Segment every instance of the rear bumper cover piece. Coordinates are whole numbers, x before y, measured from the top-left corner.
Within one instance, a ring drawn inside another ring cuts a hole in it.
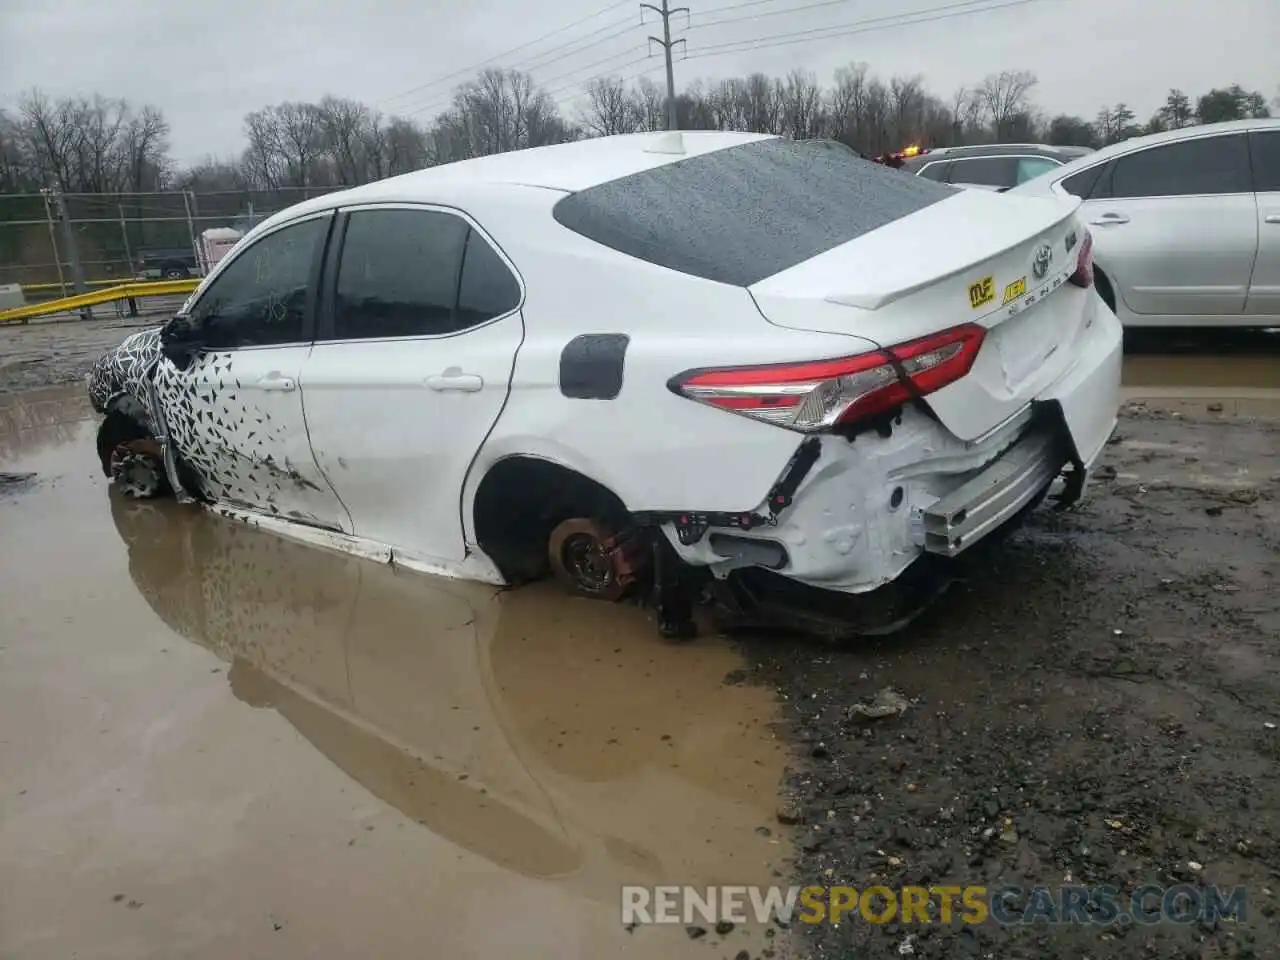
[[[1060,431],[1038,427],[1030,432],[965,483],[923,511],[924,551],[948,557],[956,556],[1005,522],[1038,497],[1059,474],[1068,461],[1068,453],[1060,438]]]

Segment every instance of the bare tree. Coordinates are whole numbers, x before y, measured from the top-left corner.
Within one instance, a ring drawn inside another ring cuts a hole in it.
[[[643,76],[638,82],[634,96],[639,119],[639,129],[646,131],[656,131],[666,129],[665,92],[655,81]]]
[[[781,89],[779,108],[782,131],[794,139],[811,139],[824,135],[827,126],[822,92],[813,73],[801,70],[794,70],[789,73]]]
[[[837,69],[835,82],[828,99],[828,110],[833,136],[860,151],[865,153],[860,131],[865,120],[867,77],[868,68],[866,64],[859,63]]]
[[[9,164],[21,159],[25,178],[40,186],[55,186],[68,192],[116,192],[122,190],[156,189],[164,178],[167,166],[168,126],[160,112],[151,106],[137,112],[124,100],[100,97],[50,99],[37,89],[20,98],[18,118],[7,125]]]
[[[1010,136],[1010,129],[1016,116],[1028,112],[1030,92],[1037,82],[1035,75],[1028,70],[1004,71],[985,78],[979,92],[986,110],[991,120],[994,135],[997,140],[1007,140]]]
[[[586,91],[588,103],[582,115],[582,123],[589,133],[602,136],[635,132],[639,126],[640,118],[636,103],[627,90],[624,81],[616,77],[601,77],[588,82]]]

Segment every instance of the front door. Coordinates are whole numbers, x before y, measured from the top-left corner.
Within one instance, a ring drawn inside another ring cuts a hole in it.
[[[514,271],[478,227],[456,211],[401,205],[352,208],[337,229],[342,235],[338,252],[332,253],[317,341],[301,373],[308,428],[316,461],[350,512],[354,533],[417,558],[455,563],[466,558],[460,498],[471,463],[505,405],[517,351],[522,340],[521,285]]]
[[[258,238],[214,275],[190,308],[189,320],[203,349],[183,368],[162,357],[156,376],[156,389],[175,448],[200,479],[203,494],[218,503],[346,532],[350,525],[342,505],[313,460],[304,422],[300,378],[314,328],[315,277],[333,216],[327,213],[291,223]]]
[[[1258,220],[1258,250],[1251,279],[1246,313],[1253,316],[1280,316],[1280,129],[1250,132],[1251,151]]]
[[[1134,314],[1167,316],[1237,315],[1243,312],[1257,246],[1257,213],[1250,179],[1247,146],[1244,134],[1197,138],[1159,145],[1120,156],[1106,170],[1083,207],[1094,239],[1096,260],[1107,269],[1120,299]]]

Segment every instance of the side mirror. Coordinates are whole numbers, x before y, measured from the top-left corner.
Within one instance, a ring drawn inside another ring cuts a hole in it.
[[[199,352],[203,345],[198,324],[188,316],[175,316],[162,328],[160,333],[161,353],[180,369],[186,369],[195,355]]]

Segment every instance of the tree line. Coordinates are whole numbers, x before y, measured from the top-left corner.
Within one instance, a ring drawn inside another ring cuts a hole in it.
[[[288,187],[343,187],[459,159],[588,137],[665,128],[665,90],[646,77],[630,83],[612,76],[593,79],[573,112],[565,112],[527,72],[489,68],[455,89],[449,107],[427,123],[382,114],[364,103],[332,95],[315,102],[283,102],[251,112],[244,119],[245,146],[238,156],[181,166],[170,156],[169,125],[158,109],[104,96],[51,98],[36,89],[22,96],[15,111],[0,114],[0,193],[30,192],[46,186],[76,193],[145,192],[165,189],[222,190],[276,190]],[[1264,94],[1233,85],[1192,97],[1177,89],[1170,90],[1164,104],[1144,122],[1125,102],[1102,108],[1092,120],[1070,115],[1047,116],[1035,106],[1036,76],[1025,70],[999,72],[943,98],[929,91],[920,75],[880,78],[859,62],[836,71],[832,85],[822,86],[812,72],[797,69],[780,78],[759,73],[687,86],[677,97],[676,112],[680,128],[753,131],[793,137],[838,139],[867,157],[913,144],[931,147],[998,141],[1100,146],[1141,134],[1202,123],[1271,115]]]

